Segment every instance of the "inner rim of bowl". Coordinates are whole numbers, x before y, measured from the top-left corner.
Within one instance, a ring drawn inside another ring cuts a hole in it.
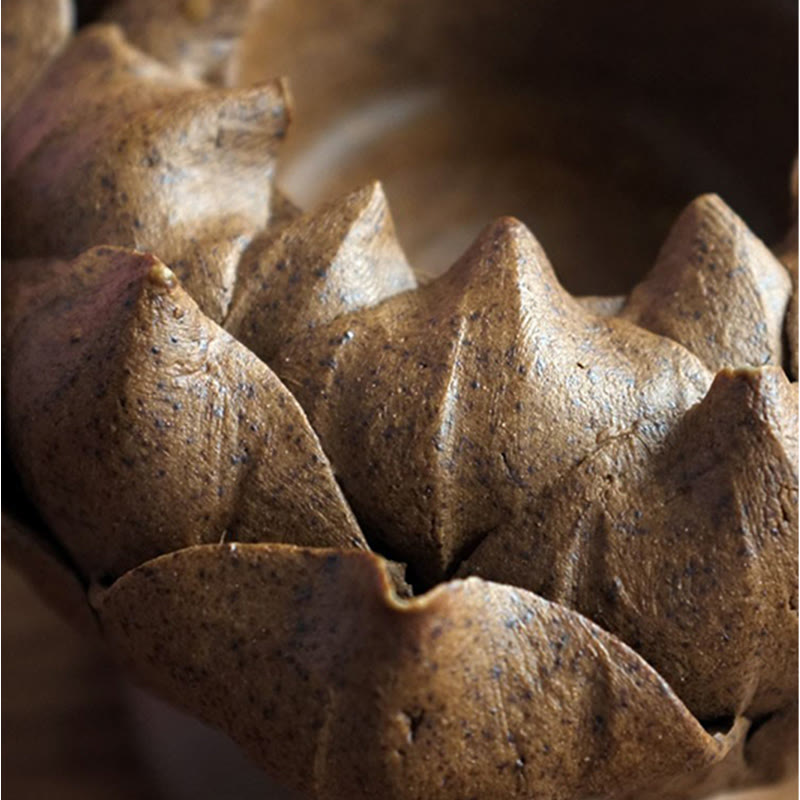
[[[247,35],[240,81],[248,83],[279,73],[290,77],[297,109],[278,180],[293,198],[307,208],[377,177],[383,181],[402,242],[414,266],[433,275],[446,269],[481,228],[499,214],[519,216],[542,242],[562,282],[576,294],[624,292],[649,268],[670,226],[683,206],[700,193],[717,192],[771,245],[789,224],[788,175],[796,150],[797,86],[796,6],[784,0],[730,4],[714,0],[675,0],[668,4],[539,0],[471,0],[456,4],[438,0],[273,0]]]

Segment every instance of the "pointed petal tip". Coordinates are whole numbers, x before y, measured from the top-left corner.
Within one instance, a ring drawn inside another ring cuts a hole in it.
[[[717,372],[712,384],[712,389],[720,390],[737,385],[742,386],[755,393],[759,393],[789,386],[789,381],[783,369],[778,366],[768,365],[761,367],[726,367]]]
[[[361,185],[344,195],[334,198],[322,207],[331,209],[347,216],[348,211],[355,212],[355,216],[360,216],[373,207],[389,212],[389,205],[382,184],[379,180],[373,180]]]
[[[467,270],[472,277],[470,283],[483,285],[490,277],[493,283],[504,274],[519,288],[523,287],[534,296],[546,291],[549,298],[548,303],[561,305],[571,299],[571,295],[561,285],[545,251],[529,228],[516,217],[504,216],[496,219],[484,228],[457,262],[442,278]]]
[[[781,432],[796,442],[797,384],[790,381],[782,368],[774,365],[757,368],[724,369],[717,372],[710,389],[699,405],[716,410],[715,416],[733,420],[738,419],[750,424],[764,425]]]
[[[501,216],[489,223],[484,229],[479,238],[485,237],[495,241],[507,241],[511,243],[516,243],[521,240],[536,241],[530,229],[521,221],[517,218],[512,216]]]
[[[280,77],[254,86],[212,89],[187,95],[186,108],[192,110],[201,118],[206,117],[212,109],[216,110],[220,121],[236,125],[235,132],[254,134],[264,131],[279,139],[284,137],[293,118],[294,108],[293,96],[289,88],[288,79]],[[219,139],[216,146],[221,146]]]
[[[149,283],[159,289],[164,289],[171,293],[178,285],[179,281],[171,269],[156,259],[155,258],[147,274],[147,278]]]
[[[473,260],[484,261],[489,254],[493,253],[502,257],[530,254],[533,249],[538,257],[546,257],[540,245],[528,227],[515,217],[503,216],[493,220],[484,227],[473,240],[469,247],[459,260]]]
[[[673,232],[684,224],[691,223],[695,225],[701,225],[705,219],[719,219],[728,220],[734,224],[745,225],[738,215],[725,201],[721,196],[713,192],[709,192],[697,196],[684,206],[675,221],[673,227]],[[671,233],[666,240],[670,241]]]

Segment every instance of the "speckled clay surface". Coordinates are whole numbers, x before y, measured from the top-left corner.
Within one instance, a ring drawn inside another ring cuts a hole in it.
[[[797,479],[796,229],[773,254],[721,198],[701,195],[678,216],[648,274],[626,295],[576,297],[562,286],[534,234],[513,216],[491,222],[450,268],[434,280],[416,272],[400,245],[382,184],[371,181],[304,212],[273,187],[276,160],[293,108],[285,80],[227,89],[240,72],[241,36],[262,7],[258,2],[118,3],[104,12],[104,24],[25,45],[30,26],[14,22],[21,44],[3,56],[18,107],[3,122],[3,347],[4,445],[26,494],[6,526],[7,551],[74,623],[97,632],[136,679],[171,702],[225,731],[270,775],[296,791],[321,799],[646,798],[676,800],[777,779],[793,768],[797,707]],[[30,69],[33,50],[54,59],[40,76]]]

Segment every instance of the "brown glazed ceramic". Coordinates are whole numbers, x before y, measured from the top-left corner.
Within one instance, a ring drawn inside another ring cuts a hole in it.
[[[19,464],[21,475],[47,525],[58,534],[83,574],[90,581],[113,580],[132,567],[162,553],[203,542],[261,540],[268,529],[280,540],[312,546],[367,547],[301,408],[266,365],[204,315],[180,287],[173,273],[153,256],[97,247],[66,268],[90,277],[73,297],[65,292],[17,327],[6,363],[12,450],[27,454]]]
[[[319,800],[684,799],[780,779],[795,767],[797,705],[797,232],[788,222],[791,117],[760,94],[754,71],[784,100],[786,53],[756,35],[782,31],[780,1],[749,10],[681,1],[653,10],[649,38],[637,36],[639,13],[611,4],[435,3],[343,0],[110,3],[98,23],[71,34],[62,3],[38,12],[47,25],[31,25],[33,7],[4,0],[3,195],[3,383],[6,473],[4,550],[74,625],[100,636],[136,679],[180,707],[228,732],[258,764],[287,786]],[[303,211],[273,184],[293,105],[284,78],[266,81],[270,70],[296,80],[299,130],[284,159],[284,182],[315,202]],[[730,109],[771,112],[773,144],[753,156],[753,136]],[[731,59],[746,26],[759,69],[740,75]]]

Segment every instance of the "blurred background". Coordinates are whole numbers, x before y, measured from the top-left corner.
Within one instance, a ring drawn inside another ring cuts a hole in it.
[[[515,215],[528,225],[545,248],[563,284],[574,293],[623,293],[648,269],[679,210],[701,193],[717,192],[770,245],[783,235],[789,222],[789,174],[797,149],[797,6],[794,0],[675,0],[643,3],[632,0],[473,0],[458,3],[423,0],[272,0],[247,38],[238,81],[248,84],[274,74],[288,74],[297,108],[281,159],[280,185],[304,208],[375,178],[382,179],[402,242],[414,267],[435,275],[449,266],[487,222],[500,215]]]

